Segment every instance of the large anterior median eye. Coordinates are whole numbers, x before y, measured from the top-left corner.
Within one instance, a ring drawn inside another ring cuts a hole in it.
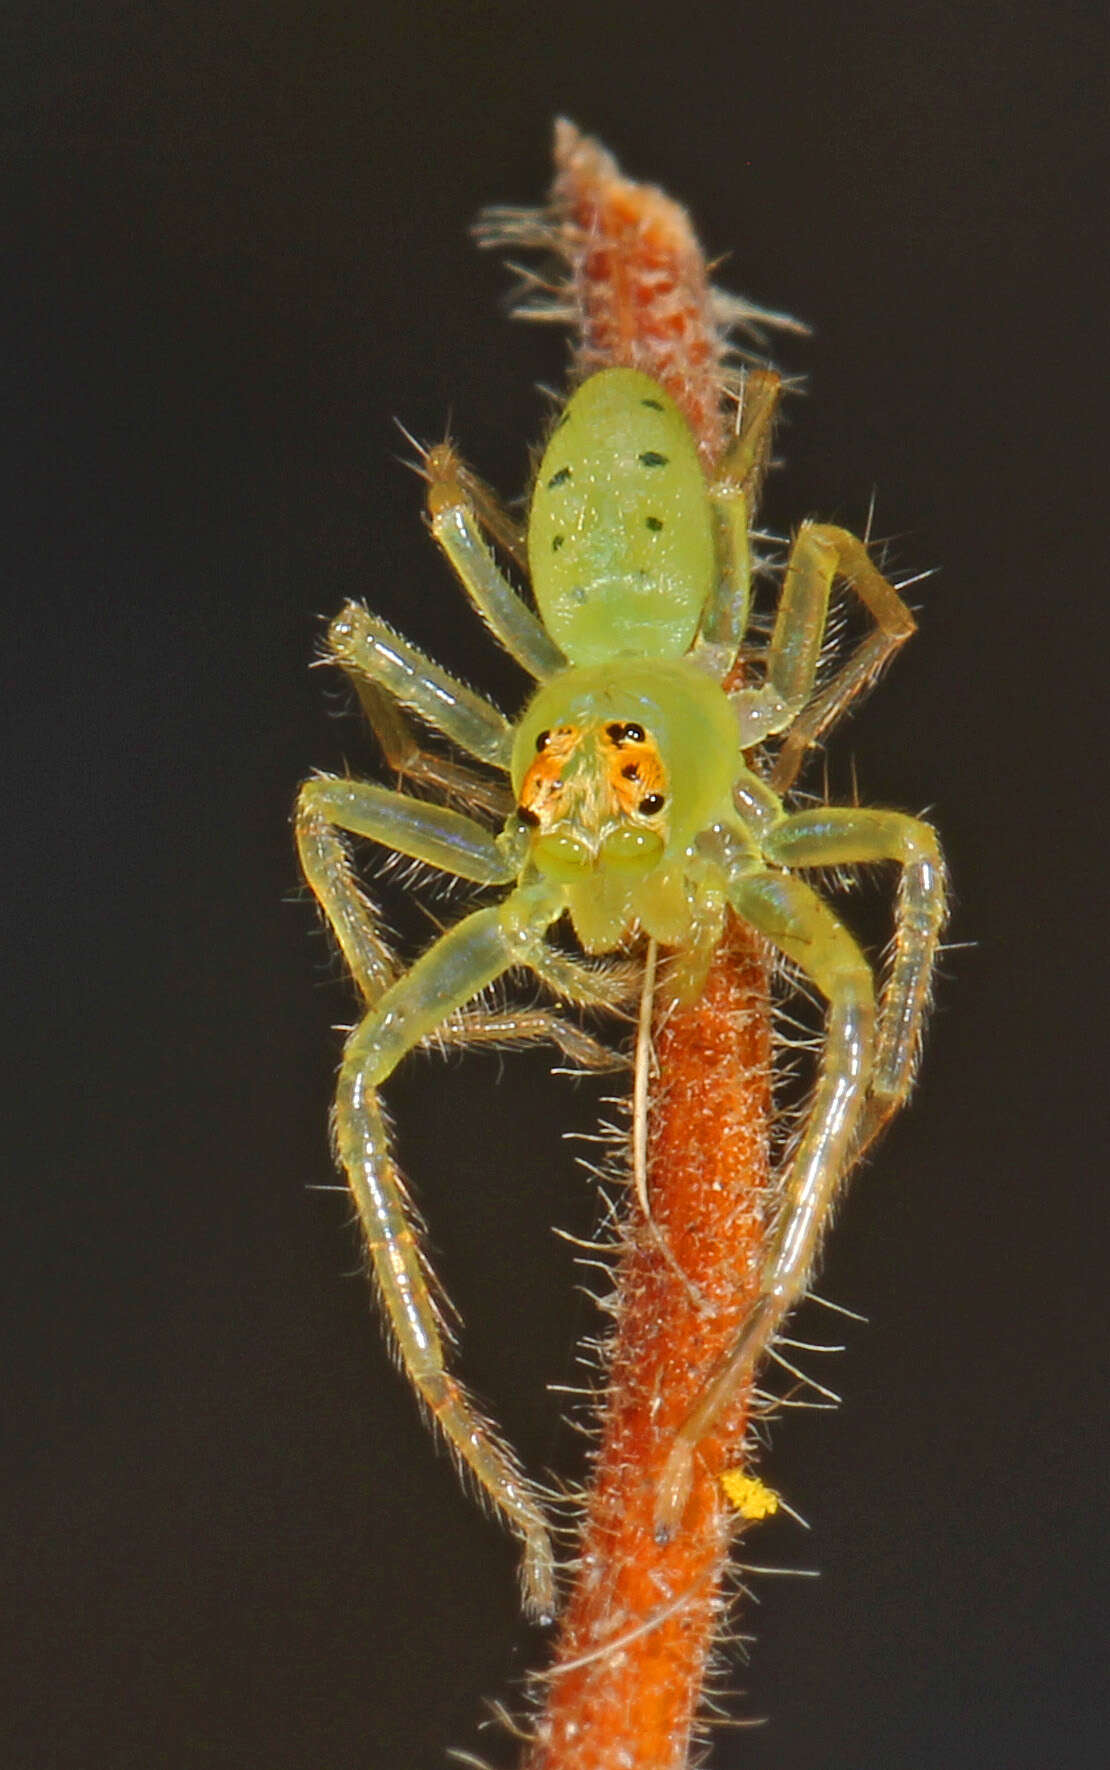
[[[632,826],[625,826],[613,832],[605,841],[600,852],[600,863],[607,869],[632,872],[646,870],[657,863],[664,849],[663,838],[655,832]]]

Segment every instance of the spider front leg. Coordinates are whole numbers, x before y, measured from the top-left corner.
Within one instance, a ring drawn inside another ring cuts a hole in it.
[[[446,1367],[442,1331],[430,1289],[430,1276],[393,1156],[377,1093],[403,1056],[447,1018],[513,965],[524,963],[561,906],[546,887],[520,889],[497,908],[477,911],[448,933],[382,997],[349,1039],[340,1073],[335,1106],[335,1140],[364,1228],[380,1290],[406,1371],[459,1459],[471,1470],[488,1500],[524,1542],[522,1581],[526,1608],[537,1617],[551,1617],[555,1601],[554,1562],[547,1522],[539,1498],[497,1434]]]
[[[729,880],[729,898],[738,915],[774,943],[815,985],[828,1003],[824,1052],[804,1129],[783,1182],[781,1202],[761,1275],[761,1294],[733,1345],[711,1373],[697,1401],[675,1437],[656,1496],[656,1533],[660,1541],[668,1541],[679,1525],[690,1488],[694,1454],[736,1392],[750,1376],[786,1315],[804,1293],[840,1179],[851,1157],[874,1059],[874,989],[870,967],[848,931],[809,886],[788,874],[760,869],[735,872]]]
[[[623,1053],[610,1048],[548,1007],[510,1008],[470,1008],[456,1015],[450,1024],[437,1031],[436,1042],[463,1047],[479,1044],[518,1045],[543,1041],[554,1044],[578,1070],[598,1071],[628,1068],[631,1060]],[[558,999],[559,1006],[569,1005],[630,1019],[629,1009],[642,984],[638,966],[619,960],[607,964],[587,963],[543,944],[532,954],[529,963],[538,981]]]
[[[392,958],[374,925],[372,911],[353,879],[339,830],[370,836],[427,862],[485,883],[508,883],[514,871],[491,836],[462,815],[366,784],[319,778],[305,783],[298,808],[297,833],[303,867],[371,1007],[348,1041],[341,1068],[334,1114],[335,1142],[358,1210],[383,1305],[406,1373],[461,1461],[471,1470],[488,1500],[524,1542],[523,1586],[526,1607],[535,1615],[549,1616],[554,1605],[554,1562],[543,1505],[497,1433],[447,1370],[443,1330],[433,1296],[434,1281],[419,1242],[417,1223],[393,1156],[377,1092],[407,1051],[427,1038],[509,967],[529,960],[562,902],[547,886],[518,889],[498,908],[477,911],[440,939],[408,973],[389,983]]]

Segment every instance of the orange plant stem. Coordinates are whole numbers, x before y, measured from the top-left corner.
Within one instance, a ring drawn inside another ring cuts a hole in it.
[[[544,1702],[524,1770],[680,1770],[686,1765],[707,1662],[719,1622],[729,1546],[737,1524],[720,1486],[720,1472],[742,1461],[748,1398],[743,1392],[699,1451],[693,1489],[681,1527],[666,1546],[655,1541],[653,1518],[658,1483],[676,1431],[755,1300],[763,1246],[771,1096],[771,1033],[767,969],[759,944],[744,926],[731,919],[698,1002],[655,1020],[656,1068],[649,1113],[648,1173],[652,1216],[674,1259],[671,1264],[633,1201],[617,1272],[616,1327],[608,1355],[604,1404],[573,1589],[561,1621]],[[714,321],[706,265],[685,211],[657,190],[625,180],[606,151],[563,122],[556,131],[556,177],[546,241],[569,265],[568,288],[578,314],[577,367],[582,374],[610,364],[639,367],[659,380],[685,410],[709,473],[720,459],[726,435],[722,373],[725,342]]]
[[[769,1101],[769,1032],[764,965],[743,928],[734,922],[697,1005],[674,1015],[657,1038],[659,1080],[651,1114],[650,1173],[653,1217],[697,1295],[681,1285],[643,1220],[629,1224],[617,1278],[619,1316],[609,1363],[602,1437],[590,1485],[575,1584],[561,1624],[545,1709],[526,1761],[529,1770],[682,1769],[717,1623],[733,1521],[717,1477],[737,1461],[746,1421],[746,1396],[740,1395],[718,1431],[702,1445],[693,1492],[680,1530],[666,1547],[655,1542],[653,1522],[657,1485],[676,1432],[718,1356],[726,1350],[755,1298],[762,1230],[761,1206]]]

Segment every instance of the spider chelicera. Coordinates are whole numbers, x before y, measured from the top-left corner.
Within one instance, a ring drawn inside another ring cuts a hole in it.
[[[804,523],[789,550],[774,626],[755,676],[734,687],[750,614],[749,514],[769,443],[774,377],[752,376],[733,443],[713,484],[707,484],[687,422],[664,389],[639,371],[610,367],[584,381],[565,404],[538,468],[526,537],[535,614],[501,572],[485,537],[514,550],[513,526],[445,444],[424,457],[432,532],[492,634],[539,684],[515,724],[355,602],[330,624],[327,655],[351,677],[389,756],[404,774],[466,797],[488,820],[375,784],[321,775],[303,785],[296,818],[303,872],[338,940],[366,1011],[346,1042],[334,1112],[335,1141],[364,1229],[377,1283],[404,1369],[455,1452],[524,1545],[523,1596],[532,1614],[551,1615],[555,1567],[541,1495],[447,1367],[443,1335],[416,1220],[395,1163],[378,1093],[406,1052],[429,1040],[550,1039],[584,1066],[606,1063],[606,1050],[551,1007],[501,1013],[478,1000],[503,973],[524,967],[559,1004],[610,1010],[628,996],[628,976],[589,958],[624,950],[637,934],[669,950],[668,986],[677,1001],[696,999],[730,909],[768,940],[824,998],[827,1019],[814,1089],[785,1173],[756,1305],[677,1436],[656,1503],[660,1536],[679,1528],[695,1450],[804,1290],[840,1179],[910,1089],[945,904],[944,868],[933,828],[897,811],[825,806],[789,811],[782,801],[806,752],[914,628],[908,609],[855,536],[830,524]],[[346,833],[506,894],[446,931],[409,970],[401,972],[353,871]],[[799,872],[882,861],[901,867],[892,958],[877,1004],[872,970],[850,933]],[[833,584],[845,580],[875,621],[866,638],[824,686],[815,688]],[[471,767],[422,751],[401,708],[511,784],[511,802]],[[550,943],[548,933],[566,917],[585,959]],[[771,737],[781,740],[772,767],[748,759]]]

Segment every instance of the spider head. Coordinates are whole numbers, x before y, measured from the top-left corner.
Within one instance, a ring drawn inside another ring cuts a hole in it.
[[[518,817],[532,832],[531,859],[542,873],[557,880],[575,882],[596,869],[634,879],[650,871],[662,858],[668,841],[669,780],[657,740],[639,720],[592,718],[579,723],[567,722],[539,730],[534,737],[534,753],[519,785]]]
[[[738,725],[729,701],[719,685],[689,660],[616,659],[604,666],[569,668],[541,687],[523,715],[515,734],[512,769],[518,821],[529,831],[528,861],[549,878],[586,888],[605,877],[610,894],[619,894],[623,880],[631,890],[658,869],[680,866],[699,832],[731,816],[731,790],[741,764]]]

